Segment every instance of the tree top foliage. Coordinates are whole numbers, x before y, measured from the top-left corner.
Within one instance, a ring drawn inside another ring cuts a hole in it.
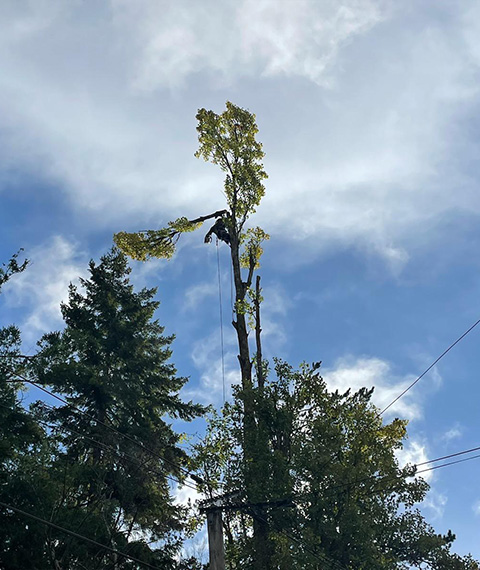
[[[221,114],[217,114],[210,110],[200,109],[196,116],[198,123],[197,129],[200,146],[195,155],[220,166],[226,174],[224,185],[228,206],[233,217],[243,224],[249,215],[254,213],[265,193],[265,188],[261,180],[268,178],[263,168],[262,160],[265,155],[262,149],[262,144],[255,139],[258,129],[255,115],[227,101],[226,110]]]
[[[119,232],[114,235],[115,244],[126,254],[136,260],[145,261],[151,258],[163,258],[170,259],[174,254],[177,241],[182,233],[194,231],[203,225],[206,220],[223,216],[228,231],[239,239],[246,221],[255,210],[265,193],[265,188],[262,181],[267,178],[262,162],[264,155],[261,143],[256,140],[258,130],[255,115],[246,110],[227,101],[225,111],[220,114],[201,108],[196,115],[199,147],[194,156],[217,165],[225,172],[224,191],[228,209],[220,210],[211,214],[190,220],[185,217],[181,217],[169,222],[166,227],[156,230],[148,230],[136,232]]]

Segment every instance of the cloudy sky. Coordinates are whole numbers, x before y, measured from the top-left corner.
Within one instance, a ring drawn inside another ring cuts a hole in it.
[[[478,2],[361,0],[109,0],[1,0],[0,5],[0,260],[22,247],[31,261],[30,268],[7,287],[0,299],[2,324],[15,322],[22,328],[26,350],[32,351],[41,333],[62,327],[58,308],[69,282],[85,273],[88,260],[108,251],[115,231],[157,228],[179,215],[198,216],[224,207],[221,172],[192,156],[197,147],[195,113],[201,106],[221,113],[227,99],[255,113],[266,153],[267,192],[254,221],[271,234],[263,262],[265,348],[268,356],[279,355],[293,364],[322,359],[325,379],[335,388],[376,386],[376,404],[386,405],[480,316],[480,206],[478,165],[480,133],[480,8]],[[137,285],[159,285],[160,318],[168,333],[175,333],[174,360],[181,375],[190,375],[189,394],[202,401],[221,405],[222,394],[217,257],[216,245],[204,246],[202,233],[187,236],[173,261],[134,265],[133,278]],[[480,445],[478,327],[460,343],[390,411],[410,420],[410,436],[403,459],[421,461]],[[456,551],[480,556],[480,461],[473,461],[439,470],[430,479],[433,488],[423,510],[442,533],[451,527],[457,534]],[[226,245],[218,250],[222,286],[225,344],[225,377],[227,385],[237,379],[234,336],[229,324],[230,280]]]

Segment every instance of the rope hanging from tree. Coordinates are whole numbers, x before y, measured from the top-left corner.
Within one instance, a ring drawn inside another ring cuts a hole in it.
[[[217,264],[218,283],[219,299],[219,307],[220,329],[221,351],[222,377],[223,401],[224,405],[226,400],[225,377],[224,349],[223,319],[222,297],[221,280],[220,266],[219,253],[219,240],[217,236],[216,242]]]

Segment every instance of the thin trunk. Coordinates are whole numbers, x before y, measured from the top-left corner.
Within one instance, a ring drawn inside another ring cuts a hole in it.
[[[257,274],[256,281],[255,308],[255,324],[256,346],[256,358],[257,374],[258,386],[263,393],[264,384],[263,367],[263,362],[261,340],[261,335],[260,306],[260,276]]]
[[[248,340],[248,330],[246,316],[239,309],[245,300],[248,289],[251,284],[255,263],[250,264],[247,281],[242,281],[239,253],[239,237],[236,230],[235,221],[232,215],[231,224],[231,255],[235,288],[236,312],[236,320],[232,323],[236,331],[239,348],[238,360],[240,364],[243,394],[244,415],[243,426],[243,447],[246,467],[245,484],[248,500],[253,502],[257,502],[263,499],[260,491],[258,467],[261,456],[269,450],[259,448],[259,437],[260,427],[257,423],[253,394],[252,365]],[[265,513],[259,518],[254,518],[253,522],[255,559],[254,564],[255,570],[268,570],[272,568],[271,560],[272,556],[268,525]],[[261,344],[259,340],[260,330],[258,330],[257,339],[257,359],[259,345],[261,358]],[[260,372],[261,383],[263,388],[263,377]],[[259,281],[257,277],[257,290],[259,290]],[[259,317],[257,322],[261,323]]]
[[[251,364],[249,347],[248,342],[248,331],[246,319],[244,314],[238,310],[245,299],[247,286],[242,280],[239,253],[239,238],[234,231],[232,231],[231,242],[231,255],[235,289],[235,310],[236,320],[232,323],[236,331],[239,348],[239,354],[238,358],[240,364],[242,380],[242,388],[245,390],[251,390],[253,386],[251,374]]]

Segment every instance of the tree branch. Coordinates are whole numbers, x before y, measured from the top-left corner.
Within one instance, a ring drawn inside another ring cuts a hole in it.
[[[228,214],[228,210],[224,209],[215,212],[211,214],[205,216],[201,216],[197,218],[192,220],[188,220],[190,224],[194,224],[198,223],[203,222],[209,219],[214,218],[220,217],[226,214]]]

